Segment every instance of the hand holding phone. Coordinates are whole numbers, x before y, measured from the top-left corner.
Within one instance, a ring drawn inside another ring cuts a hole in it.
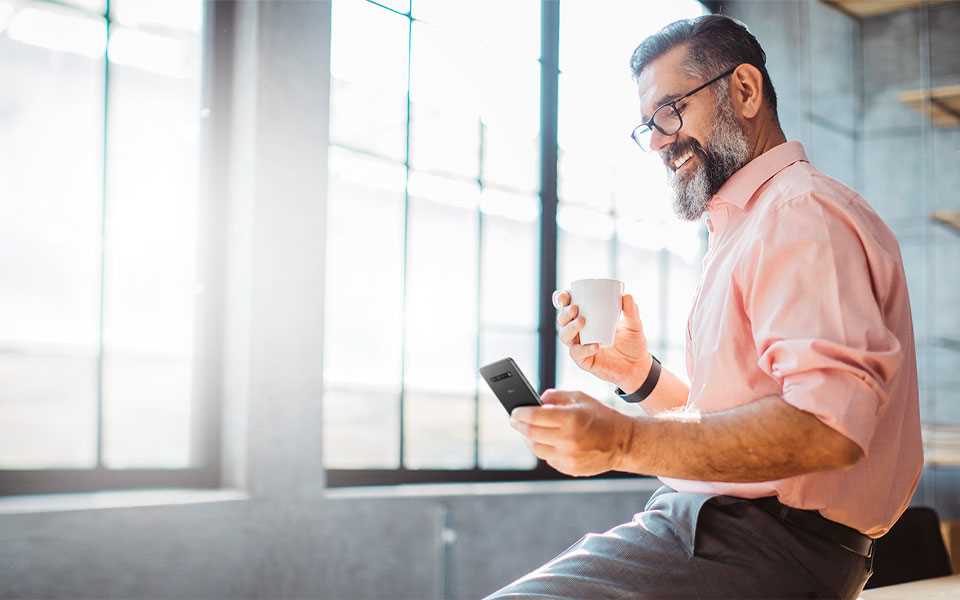
[[[501,403],[509,415],[517,406],[540,406],[541,402],[539,396],[512,358],[508,357],[483,366],[480,370],[481,375]]]

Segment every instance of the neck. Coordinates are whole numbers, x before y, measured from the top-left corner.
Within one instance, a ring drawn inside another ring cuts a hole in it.
[[[779,125],[774,120],[770,119],[760,125],[754,138],[751,150],[751,160],[786,141],[785,135]]]

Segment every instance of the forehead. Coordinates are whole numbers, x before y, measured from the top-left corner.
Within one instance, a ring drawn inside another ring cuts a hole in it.
[[[681,64],[686,57],[686,48],[683,44],[673,48],[649,63],[643,70],[637,80],[640,105],[644,119],[648,118],[661,103],[669,101],[669,97],[676,97],[685,93],[698,85],[699,81],[689,76]]]

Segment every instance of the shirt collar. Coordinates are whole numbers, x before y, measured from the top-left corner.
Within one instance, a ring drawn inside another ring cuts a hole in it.
[[[708,209],[714,208],[721,203],[731,204],[743,209],[759,188],[780,171],[798,161],[808,161],[802,144],[797,141],[788,141],[774,147],[755,158],[733,174],[722,186],[709,202]]]

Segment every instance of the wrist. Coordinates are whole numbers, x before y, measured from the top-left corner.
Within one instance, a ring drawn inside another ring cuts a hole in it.
[[[647,378],[651,370],[653,362],[652,354],[646,352],[644,358],[637,363],[632,373],[624,383],[618,386],[625,394],[631,394],[639,389]]]

